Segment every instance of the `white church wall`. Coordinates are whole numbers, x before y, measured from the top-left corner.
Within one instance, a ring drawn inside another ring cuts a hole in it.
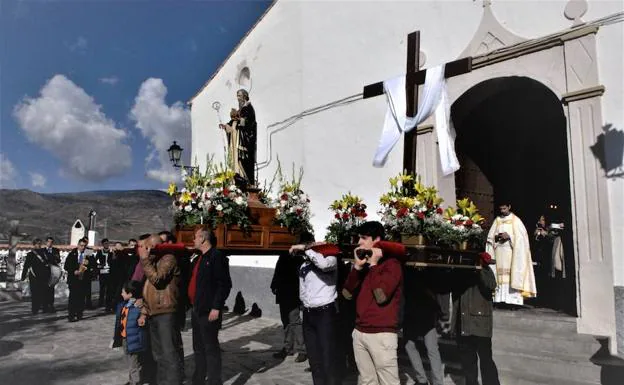
[[[402,145],[397,145],[383,169],[372,168],[371,162],[378,140],[385,111],[385,100],[383,96],[361,101],[304,118],[272,136],[272,161],[267,168],[261,163],[269,158],[267,147],[267,127],[303,111],[360,92],[363,85],[388,78],[404,72],[407,34],[416,29],[421,30],[421,50],[426,54],[426,67],[457,58],[470,41],[479,24],[483,10],[480,2],[385,2],[355,3],[278,1],[259,24],[242,43],[210,83],[193,101],[193,158],[204,164],[206,154],[213,153],[219,160],[223,159],[223,137],[217,128],[218,121],[216,113],[211,106],[214,101],[221,101],[221,118],[229,121],[229,109],[236,106],[235,93],[240,70],[246,66],[251,70],[251,95],[258,117],[258,160],[260,164],[259,181],[271,179],[276,166],[276,154],[289,174],[292,162],[305,167],[304,187],[311,194],[314,216],[313,222],[318,235],[322,236],[330,217],[327,207],[331,201],[347,191],[363,196],[374,214],[379,196],[386,187],[388,178],[402,169]],[[572,23],[563,17],[564,1],[548,2],[494,2],[491,9],[504,26],[519,35],[529,39],[569,27]],[[613,4],[591,3],[584,20],[592,20],[614,10]],[[283,125],[274,125],[271,130],[279,129]]]
[[[323,236],[330,217],[327,207],[332,200],[349,191],[363,197],[370,208],[371,220],[376,218],[378,196],[387,188],[387,178],[401,171],[403,154],[401,142],[392,152],[385,167],[377,170],[371,164],[385,114],[386,103],[383,95],[301,118],[289,126],[279,123],[301,112],[361,92],[363,85],[390,78],[405,71],[406,35],[415,30],[421,30],[421,50],[426,56],[425,67],[457,59],[470,43],[479,26],[483,13],[482,2],[419,1],[405,2],[302,2],[281,0],[276,3],[260,23],[232,54],[208,85],[194,98],[192,110],[193,134],[192,156],[204,165],[206,154],[216,154],[217,159],[223,159],[224,138],[217,128],[218,118],[211,106],[214,101],[221,102],[221,118],[228,122],[230,108],[236,106],[235,93],[240,71],[248,66],[251,76],[251,97],[258,117],[258,143],[259,181],[270,180],[274,172],[278,155],[286,173],[290,174],[292,161],[305,168],[304,189],[312,196],[313,221],[318,238]],[[563,16],[567,1],[493,1],[491,8],[498,21],[516,35],[526,39],[536,38],[569,28],[573,24]],[[622,24],[600,27],[597,36],[599,82],[607,88],[601,99],[604,122],[623,130]],[[615,286],[624,284],[624,239],[619,234],[624,234],[624,179],[609,181],[609,191],[612,238]],[[518,58],[513,61],[523,68],[523,74],[542,82],[559,95],[565,93],[564,69],[555,68],[545,78],[535,65],[548,60],[548,55],[560,55],[562,47],[555,47],[535,54],[532,58]],[[513,75],[507,71],[510,63],[499,63],[449,81],[451,92],[472,87],[470,81],[487,80],[481,76],[485,72],[490,77]],[[622,11],[622,3],[618,1],[590,1],[588,11],[582,18],[589,21]],[[430,171],[425,178],[441,187],[448,204],[454,199],[453,177],[442,178]],[[419,143],[419,151],[425,143],[435,144],[435,134],[426,134]],[[277,130],[272,138],[272,155],[268,151],[268,132]],[[432,160],[432,153],[420,154],[418,159]]]
[[[217,153],[217,158],[222,159],[223,141],[216,127],[218,120],[211,106],[216,99],[222,103],[221,116],[226,121],[231,107],[235,106],[236,77],[244,65],[249,65],[252,80],[251,97],[258,116],[258,162],[268,159],[266,147],[267,127],[306,109],[361,92],[363,85],[388,78],[404,71],[406,36],[422,20],[421,30],[425,38],[422,49],[431,60],[443,61],[453,59],[448,52],[460,52],[467,42],[466,38],[455,41],[438,28],[436,19],[448,13],[453,25],[461,26],[459,36],[468,37],[478,25],[481,9],[468,2],[454,7],[443,3],[430,7],[423,3],[410,2],[382,3],[305,3],[279,1],[245,40],[211,82],[192,102],[193,140],[192,156],[203,164],[207,153]],[[380,133],[385,111],[385,99],[381,96],[307,117],[273,135],[273,161],[269,167],[260,170],[259,180],[271,179],[275,168],[275,154],[279,156],[283,168],[290,172],[292,161],[305,168],[304,187],[311,196],[314,213],[313,223],[318,236],[322,237],[330,218],[327,208],[332,200],[349,191],[362,196],[371,207],[370,213],[374,219],[378,197],[386,187],[388,178],[402,169],[402,149],[400,145],[392,152],[385,168],[375,169],[371,164]],[[394,20],[390,25],[382,22],[397,14],[414,16]]]
[[[604,85],[606,89],[602,97],[603,121],[605,125],[610,124],[619,131],[624,131],[624,73],[623,69],[624,63],[624,24],[617,24],[601,28],[597,35],[597,42],[600,83]],[[611,179],[608,184],[611,212],[611,227],[613,235],[624,234],[624,177]],[[616,286],[624,286],[624,253],[618,252],[624,249],[624,237],[614,236],[612,241],[614,253],[614,277]],[[624,10],[623,3],[620,10]]]

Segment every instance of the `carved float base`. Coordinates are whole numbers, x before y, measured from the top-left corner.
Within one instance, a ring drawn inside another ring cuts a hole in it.
[[[259,189],[255,188],[248,188],[248,197],[249,219],[253,223],[250,231],[244,232],[240,227],[233,225],[227,226],[222,224],[217,226],[214,230],[217,239],[217,243],[216,247],[223,250],[238,250],[249,252],[269,253],[274,250],[279,251],[287,250],[296,242],[297,238],[289,232],[286,228],[274,225],[274,221],[276,209],[268,207],[261,202],[259,198]],[[194,234],[197,229],[205,227],[204,225],[196,225],[192,226],[176,227],[175,231],[178,242],[184,243],[188,247],[193,247]]]
[[[252,225],[250,232],[246,233],[237,226],[232,226],[218,225],[214,231],[217,238],[217,243],[216,247],[220,249],[268,251],[275,250],[279,251],[284,250],[288,250],[296,241],[296,237],[289,233],[287,229],[277,226],[270,226]],[[176,237],[179,242],[184,244],[189,247],[193,247],[194,234],[197,229],[205,227],[201,225],[181,227],[176,229]]]

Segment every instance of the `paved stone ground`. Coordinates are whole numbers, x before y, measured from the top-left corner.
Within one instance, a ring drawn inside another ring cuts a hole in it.
[[[30,302],[0,302],[0,382],[9,385],[46,385],[50,384],[79,385],[121,385],[127,381],[127,369],[123,353],[109,348],[114,320],[114,315],[103,314],[101,309],[86,312],[84,320],[74,323],[67,323],[65,306],[57,304],[58,313],[52,314],[40,314],[34,317],[30,312]],[[272,354],[281,348],[282,334],[281,324],[276,320],[226,314],[220,337],[223,353],[224,379],[228,385],[267,385],[312,384],[311,374],[304,371],[308,363],[294,363],[292,356],[283,361],[272,358]],[[183,332],[187,380],[193,369],[190,329]],[[401,374],[403,384],[413,384],[409,370],[402,365]],[[356,375],[351,375],[345,380],[344,385],[356,385]],[[455,383],[448,378],[449,384]]]

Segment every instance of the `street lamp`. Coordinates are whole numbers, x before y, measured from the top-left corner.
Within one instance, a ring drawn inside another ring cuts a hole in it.
[[[179,164],[183,150],[177,143],[178,142],[174,141],[167,151],[169,153],[169,157],[173,167],[177,168],[181,168],[189,170],[193,170],[198,168],[197,167],[189,166],[184,166]]]

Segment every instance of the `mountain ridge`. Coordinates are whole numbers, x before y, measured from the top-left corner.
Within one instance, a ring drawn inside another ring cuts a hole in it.
[[[18,232],[27,234],[22,241],[31,241],[34,237],[44,238],[52,235],[58,244],[69,243],[70,230],[76,219],[80,219],[86,227],[89,223],[88,213],[93,209],[97,213],[95,230],[99,232],[99,238],[107,237],[112,240],[126,241],[130,238],[137,238],[140,234],[170,229],[173,225],[173,213],[171,209],[171,199],[165,192],[158,190],[101,190],[80,192],[40,193],[25,189],[14,190],[0,189],[0,239],[8,239],[10,220],[19,220]]]

